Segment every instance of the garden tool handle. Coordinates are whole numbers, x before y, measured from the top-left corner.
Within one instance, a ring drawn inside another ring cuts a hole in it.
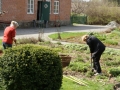
[[[92,60],[92,52],[91,55],[91,68],[93,68],[92,65],[93,61]]]

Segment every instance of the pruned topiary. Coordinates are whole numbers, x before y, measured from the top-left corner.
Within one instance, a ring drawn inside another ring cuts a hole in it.
[[[36,45],[24,45],[15,47],[5,50],[5,51],[4,55],[0,58],[0,65],[2,69],[1,72],[1,76],[3,80],[5,85],[6,85],[6,90],[59,90],[61,86],[62,82],[62,68],[61,61],[59,56],[55,51],[55,50],[48,48],[43,47]]]

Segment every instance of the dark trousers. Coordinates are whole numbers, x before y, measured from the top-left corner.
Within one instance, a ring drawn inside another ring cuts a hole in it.
[[[5,49],[13,46],[11,45],[13,44],[10,44],[3,42],[3,48]]]
[[[100,61],[99,63],[102,53],[104,52],[105,48],[103,50],[99,50],[95,55],[93,58],[93,68],[98,72],[96,73],[101,73],[102,69],[101,71]]]

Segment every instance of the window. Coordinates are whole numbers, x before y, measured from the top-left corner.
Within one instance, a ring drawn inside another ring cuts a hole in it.
[[[2,12],[2,4],[1,0],[0,1],[0,12]]]
[[[27,11],[28,14],[33,14],[34,12],[34,0],[28,0],[28,4]]]
[[[51,0],[45,0],[49,2],[50,2],[50,15],[51,13]]]
[[[54,14],[59,14],[59,1],[54,1]]]

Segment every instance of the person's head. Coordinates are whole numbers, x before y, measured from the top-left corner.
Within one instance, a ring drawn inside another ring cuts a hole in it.
[[[11,22],[10,26],[16,28],[20,25],[15,21],[11,21]]]
[[[87,38],[89,37],[89,35],[85,35],[83,36],[82,37],[82,41],[86,42]]]

